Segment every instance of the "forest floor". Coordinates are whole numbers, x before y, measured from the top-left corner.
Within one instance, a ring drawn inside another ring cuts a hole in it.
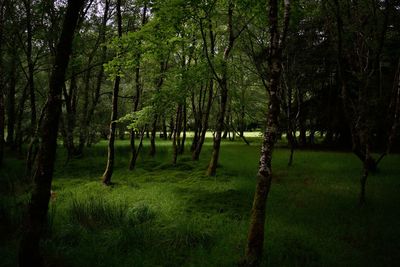
[[[105,187],[99,182],[106,162],[106,142],[103,141],[87,150],[84,157],[72,160],[65,164],[65,150],[59,150],[52,190],[55,192],[49,208],[49,230],[42,244],[48,266],[235,266],[243,255],[255,182],[260,147],[258,139],[249,146],[240,141],[224,141],[221,150],[220,166],[216,177],[206,177],[205,173],[211,150],[211,140],[207,141],[199,162],[192,162],[189,153],[182,155],[174,167],[171,163],[171,142],[157,140],[157,156],[153,159],[147,156],[139,157],[136,170],[128,171],[129,151],[128,141],[118,141],[116,145],[116,164],[111,187]],[[287,167],[289,151],[280,147],[274,153],[273,168],[274,178],[267,205],[264,266],[400,266],[400,155],[392,155],[383,159],[378,172],[370,176],[367,183],[367,204],[362,207],[358,207],[359,179],[362,165],[352,153],[319,151],[295,151],[293,166]],[[17,248],[23,211],[29,196],[21,180],[24,172],[23,162],[6,156],[5,165],[0,170],[0,266],[16,266]],[[146,144],[141,155],[147,155]]]

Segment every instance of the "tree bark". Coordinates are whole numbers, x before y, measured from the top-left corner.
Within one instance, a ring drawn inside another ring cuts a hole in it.
[[[207,175],[210,176],[215,176],[219,158],[221,139],[222,132],[224,125],[224,121],[226,109],[228,95],[227,80],[227,70],[224,71],[224,76],[220,82],[220,89],[221,95],[220,110],[218,116],[215,134],[214,136],[213,149],[212,155],[207,171]]]
[[[23,157],[22,146],[23,141],[22,124],[24,110],[28,87],[26,85],[23,89],[22,94],[20,98],[17,110],[17,116],[15,134],[15,148],[19,156],[19,157]]]
[[[30,97],[31,113],[31,135],[33,139],[36,131],[36,99],[35,94],[34,71],[34,64],[32,56],[32,13],[31,0],[24,0],[25,7],[26,11],[26,16],[27,38],[27,46],[26,55],[28,63],[28,80]]]
[[[264,228],[266,213],[266,202],[271,185],[272,173],[271,165],[273,149],[278,135],[278,125],[281,101],[279,97],[279,86],[281,71],[282,50],[284,45],[287,30],[289,22],[290,4],[290,0],[285,0],[284,21],[281,35],[278,30],[278,0],[269,0],[269,17],[270,47],[268,64],[270,69],[269,88],[267,89],[269,94],[269,112],[267,117],[266,128],[264,134],[259,165],[259,169],[257,177],[257,184],[253,202],[252,210],[245,256],[243,266],[259,266],[261,262],[264,242]]]
[[[76,123],[77,88],[77,82],[75,76],[73,72],[70,82],[69,89],[67,92],[67,88],[68,87],[64,86],[63,91],[65,102],[64,101],[66,110],[64,127],[65,127],[66,142],[66,146],[68,155],[67,161],[74,156],[76,152],[74,140],[74,131]]]
[[[28,266],[43,266],[43,262],[40,254],[39,243],[46,226],[47,215],[50,192],[55,160],[56,155],[58,126],[62,103],[61,101],[62,89],[65,78],[65,73],[67,68],[72,47],[72,43],[79,14],[84,2],[83,0],[69,0],[64,20],[60,38],[57,47],[57,52],[50,79],[48,98],[43,120],[40,129],[40,133],[41,137],[37,161],[37,169],[34,175],[34,187],[29,204],[27,221],[24,226],[19,252],[19,266],[23,267]]]
[[[199,135],[199,139],[195,148],[195,149],[192,154],[192,159],[195,160],[199,160],[199,157],[205,140],[207,129],[208,131],[209,117],[211,109],[213,96],[214,92],[213,91],[214,86],[214,82],[211,78],[208,93],[208,99],[205,112],[204,113],[201,131]]]
[[[193,146],[192,156],[192,160],[198,160],[205,140],[206,133],[208,129],[209,121],[209,117],[212,105],[214,90],[214,81],[211,77],[208,86],[204,86],[204,94],[203,91],[203,84],[201,87],[199,101],[199,107],[197,119],[198,129],[196,129],[196,133],[195,138],[196,142]],[[210,55],[213,59],[215,55],[215,36],[212,25],[211,18],[208,21],[208,30],[210,42]],[[204,107],[206,96],[208,95],[206,106],[204,111]],[[208,53],[207,49],[204,53]],[[207,93],[207,87],[208,89],[208,94]],[[195,107],[194,104],[193,102],[193,107]]]
[[[178,153],[179,155],[180,139],[180,135],[182,120],[182,104],[178,104],[176,115],[176,119],[175,128],[173,135],[173,164],[175,165],[177,161]]]
[[[15,98],[16,80],[17,62],[16,55],[14,54],[12,56],[11,63],[11,67],[10,78],[7,95],[7,138],[6,142],[9,147],[14,147],[14,143],[15,123],[16,120],[15,115]],[[17,51],[12,51],[15,53]]]
[[[214,67],[208,57],[208,52],[206,53],[209,64],[211,67],[218,82],[220,89],[220,108],[218,113],[213,145],[213,150],[211,158],[206,174],[209,176],[215,176],[219,158],[221,139],[222,132],[224,127],[224,123],[225,115],[227,107],[228,93],[228,60],[230,56],[230,52],[232,51],[235,40],[238,36],[235,36],[233,29],[233,16],[234,6],[233,1],[229,0],[228,3],[228,17],[227,28],[228,38],[226,46],[224,51],[223,60],[221,68],[221,78],[216,73]],[[204,33],[203,38],[204,40]]]
[[[133,112],[137,112],[138,110],[141,97],[142,86],[140,78],[140,62],[141,56],[139,53],[136,58],[137,62],[137,65],[135,71],[135,84],[136,94],[134,102],[133,111]],[[134,169],[136,165],[136,161],[139,153],[139,148],[136,148],[135,142],[136,134],[135,129],[131,129],[130,136],[130,140],[131,156],[129,165],[129,169],[132,170]],[[147,20],[147,6],[145,5],[142,12],[142,19],[141,26],[143,27]],[[141,137],[140,146],[141,146],[143,138],[144,132],[144,128]],[[140,46],[140,41],[139,44]]]
[[[154,157],[156,153],[156,147],[155,142],[156,134],[157,124],[158,116],[156,115],[153,121],[152,126],[152,127],[150,135],[150,148],[149,155],[152,157]]]
[[[129,169],[132,170],[135,168],[137,156],[138,156],[138,150],[136,147],[135,142],[136,134],[135,129],[131,129],[130,135],[130,139],[131,157],[129,165]],[[136,112],[138,109],[140,98],[141,91],[140,74],[140,68],[138,65],[136,68],[135,80],[136,88],[136,95],[134,103],[133,111]],[[144,131],[141,136],[141,140],[143,139]]]
[[[182,117],[183,115],[182,122],[182,137],[179,149],[179,154],[183,154],[185,149],[186,134],[187,122],[187,112],[186,99],[185,102],[183,106],[183,111]]]
[[[116,127],[118,116],[118,100],[120,80],[121,79],[118,73],[115,78],[113,90],[112,101],[112,106],[111,119],[109,131],[108,154],[106,169],[103,175],[102,180],[103,184],[107,186],[111,184],[111,178],[113,173],[114,165],[114,159],[115,155],[114,150],[114,146],[116,131]],[[121,0],[117,0],[117,14],[118,37],[121,38],[122,36],[122,28],[121,5]],[[118,57],[120,52],[119,51],[117,55]]]
[[[0,166],[1,166],[3,162],[4,152],[4,141],[5,117],[4,96],[4,82],[3,78],[4,74],[3,61],[3,30],[5,11],[5,7],[6,1],[2,1],[1,3],[0,1]]]

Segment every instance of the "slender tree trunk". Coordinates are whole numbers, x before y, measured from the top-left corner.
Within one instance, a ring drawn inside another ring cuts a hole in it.
[[[214,86],[214,82],[211,78],[208,93],[208,99],[206,107],[204,114],[201,131],[199,135],[199,139],[196,147],[192,154],[192,159],[195,160],[199,160],[199,157],[205,140],[207,131],[208,129],[209,117],[211,109],[213,96],[214,92],[213,91]]]
[[[84,78],[85,82],[83,96],[83,101],[82,114],[80,122],[79,135],[79,142],[75,152],[76,152],[76,155],[82,155],[84,146],[87,139],[87,123],[88,125],[87,118],[88,114],[89,96],[90,85],[91,81],[91,77],[92,69],[89,69],[86,73]],[[90,58],[88,64],[91,64],[92,58]]]
[[[194,123],[193,127],[194,133],[190,150],[193,153],[197,145],[199,138],[199,123],[200,125],[199,118],[199,112],[196,107],[195,102],[195,94],[196,93],[192,92],[191,97],[192,112],[194,119]],[[202,88],[202,86],[200,90],[201,92]]]
[[[182,105],[180,104],[178,104],[176,115],[176,121],[175,125],[176,125],[173,135],[173,164],[175,165],[177,161],[177,157],[179,153],[180,141],[181,122],[182,120]]]
[[[0,166],[1,166],[3,162],[4,152],[4,139],[5,113],[4,100],[3,87],[3,83],[4,82],[0,81]],[[0,64],[2,63],[0,60]],[[1,76],[1,71],[0,74]]]
[[[3,86],[1,82],[0,83],[0,166],[2,165],[4,154],[4,135],[5,117],[4,98],[2,87],[4,87]]]
[[[131,129],[130,139],[131,157],[129,165],[129,169],[132,170],[135,168],[137,156],[138,156],[138,149],[136,149],[135,142],[136,134],[134,129]],[[140,72],[140,68],[138,65],[136,68],[135,82],[136,86],[136,95],[133,108],[135,113],[138,109],[141,93]],[[144,128],[141,137],[141,141],[143,138],[144,132]]]
[[[137,112],[138,111],[141,95],[142,90],[142,86],[140,78],[140,62],[141,56],[139,53],[136,58],[137,62],[137,65],[135,71],[135,82],[136,94],[135,99],[134,101],[133,112]],[[132,170],[135,168],[136,162],[139,152],[139,148],[137,149],[135,145],[135,142],[136,134],[134,129],[131,129],[130,135],[130,139],[131,157],[129,165],[129,169]],[[147,6],[145,5],[142,12],[142,17],[141,26],[143,27],[147,21]],[[140,146],[141,146],[143,138],[145,127],[141,135]],[[165,139],[166,137],[166,132],[165,134]],[[139,44],[140,46],[140,41]]]
[[[5,117],[4,96],[4,82],[3,77],[5,72],[3,66],[3,26],[4,22],[5,10],[6,1],[2,1],[1,3],[0,1],[0,166],[1,166],[3,162],[4,152],[4,141]]]
[[[162,123],[162,138],[165,140],[167,140],[168,134],[167,129],[166,120],[165,116],[163,116]]]
[[[134,129],[131,129],[130,134],[130,140],[131,156],[129,164],[129,170],[134,170],[136,164],[137,152],[136,146],[135,143],[136,134]]]
[[[362,175],[360,179],[360,192],[359,203],[360,205],[364,205],[366,201],[365,193],[366,191],[365,189],[370,167],[368,162],[371,157],[370,154],[369,144],[367,143],[365,146],[365,154],[366,156],[363,163],[363,168]]]
[[[263,252],[264,236],[264,228],[266,213],[266,202],[271,185],[272,175],[271,163],[273,150],[278,134],[278,125],[281,101],[279,97],[279,84],[281,73],[281,69],[282,51],[289,22],[290,0],[285,0],[285,5],[283,30],[280,35],[278,31],[278,0],[269,0],[270,48],[268,64],[270,71],[269,86],[268,90],[269,96],[269,112],[267,117],[266,128],[264,134],[259,165],[259,169],[257,177],[257,184],[253,202],[252,210],[245,256],[244,266],[259,266],[261,262]]]
[[[156,114],[153,121],[152,126],[150,140],[150,150],[149,155],[152,157],[154,157],[156,153],[156,146],[155,144],[157,127],[157,123],[160,117]],[[161,61],[160,64],[160,76],[156,81],[156,86],[157,92],[160,92],[161,89],[164,81],[163,75],[167,68],[167,62]],[[171,132],[171,137],[172,135],[172,130]],[[170,119],[173,121],[173,118]]]
[[[213,146],[213,150],[210,162],[207,171],[207,176],[215,176],[219,158],[221,139],[222,132],[224,127],[224,123],[225,115],[227,107],[228,93],[228,60],[230,57],[230,53],[232,50],[235,40],[239,36],[235,36],[233,29],[233,14],[234,6],[233,1],[229,0],[227,4],[228,4],[228,17],[227,28],[228,38],[226,47],[224,51],[222,66],[222,76],[220,77],[216,76],[220,89],[220,109],[218,115],[215,132]],[[210,59],[207,57],[208,61]]]
[[[135,169],[136,164],[137,160],[138,157],[142,147],[144,135],[145,135],[145,128],[147,127],[146,125],[140,133],[140,139],[139,144],[137,149],[136,150],[135,143],[131,144],[131,149],[133,146],[134,150],[131,151],[131,157],[129,169],[131,170]],[[133,137],[134,138],[135,138],[135,134]],[[135,142],[134,140],[133,138],[133,142]],[[132,138],[132,136],[130,137]],[[132,139],[130,140],[132,141]]]
[[[198,139],[192,153],[192,160],[198,160],[205,140],[207,129],[208,131],[209,117],[210,113],[214,94],[214,82],[213,78],[211,78],[208,85],[208,94],[207,103],[204,111],[205,96],[207,91],[207,86],[205,86],[203,101],[201,101],[201,96],[199,102],[199,115],[198,119],[200,126],[198,130]],[[210,17],[208,20],[208,31],[210,42],[210,55],[212,59],[215,57],[215,35],[213,30],[213,26]],[[203,41],[206,42],[205,37],[202,30]],[[208,52],[207,49],[205,49],[206,56]],[[200,92],[202,92],[203,85]],[[213,67],[210,63],[210,67]]]
[[[74,131],[76,123],[76,110],[77,88],[77,84],[75,76],[73,72],[71,80],[68,93],[67,89],[65,85],[63,90],[64,94],[66,111],[65,118],[65,122],[64,124],[66,140],[66,146],[68,154],[68,160],[72,158],[76,152],[74,141]]]
[[[114,167],[114,159],[115,155],[114,150],[114,146],[116,131],[116,127],[118,116],[118,97],[119,93],[120,77],[118,73],[115,78],[113,91],[112,102],[112,106],[111,119],[109,131],[108,154],[106,169],[102,177],[102,181],[104,185],[110,185]],[[118,37],[121,38],[122,36],[122,28],[121,5],[121,0],[117,0],[117,14]],[[119,54],[116,55],[119,56]]]
[[[156,115],[153,121],[152,126],[150,137],[150,148],[149,155],[152,157],[154,157],[156,153],[156,149],[155,140],[156,136],[157,124],[158,116]]]
[[[68,3],[60,38],[58,43],[56,56],[50,80],[49,90],[46,108],[44,112],[44,116],[40,130],[41,137],[37,163],[37,169],[34,175],[34,187],[29,204],[27,220],[24,226],[19,251],[19,267],[32,266],[43,266],[43,262],[41,256],[39,243],[46,226],[48,206],[56,153],[57,143],[57,136],[58,126],[62,103],[61,102],[62,88],[65,78],[65,73],[67,68],[72,47],[72,42],[79,14],[84,2],[83,0],[70,0]]]
[[[183,154],[184,152],[186,137],[187,118],[187,114],[186,99],[185,102],[183,106],[183,112],[182,117],[183,115],[182,122],[182,139],[180,144],[179,153],[179,154]]]
[[[14,147],[14,143],[15,123],[15,97],[16,81],[17,61],[15,53],[12,57],[10,77],[10,79],[7,96],[7,140],[6,142],[9,147]]]
[[[31,0],[24,0],[24,3],[26,11],[27,42],[26,54],[28,65],[28,83],[29,91],[31,123],[30,128],[30,132],[31,140],[29,144],[28,149],[26,164],[26,173],[27,177],[31,176],[33,164],[35,160],[37,149],[38,142],[36,134],[37,123],[36,100],[35,92],[34,73],[34,64],[32,56],[32,13]]]
[[[212,156],[207,170],[207,175],[210,176],[215,176],[219,158],[221,139],[222,132],[224,125],[224,120],[227,102],[228,94],[227,81],[226,72],[220,83],[221,89],[220,87],[221,92],[220,109],[217,122],[216,129],[214,137],[213,148]]]
[[[23,157],[22,146],[23,141],[22,124],[24,110],[25,106],[25,102],[27,94],[27,86],[23,87],[22,95],[20,98],[17,110],[17,116],[15,134],[15,148],[19,156],[19,157]]]
[[[299,138],[299,142],[302,147],[306,146],[307,142],[306,134],[305,117],[303,106],[303,95],[299,88],[298,92],[298,96],[297,98],[298,102],[299,116],[299,131],[300,133]]]
[[[31,15],[32,10],[31,3],[32,0],[24,0],[26,12],[27,39],[27,46],[26,55],[28,63],[28,79],[30,99],[31,110],[30,115],[31,113],[31,132],[32,138],[35,134],[36,130],[36,103],[35,94],[34,71],[34,64],[32,56],[32,13]]]

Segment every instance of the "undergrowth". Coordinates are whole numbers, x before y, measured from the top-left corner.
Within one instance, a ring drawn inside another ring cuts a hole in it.
[[[220,164],[216,177],[206,177],[205,172],[210,154],[211,140],[207,140],[199,162],[192,162],[189,151],[178,158],[177,165],[172,165],[171,142],[157,140],[157,154],[155,158],[147,157],[147,140],[134,172],[128,170],[129,146],[127,141],[117,141],[116,146],[116,164],[111,187],[101,186],[100,177],[105,167],[106,143],[102,142],[85,151],[84,157],[70,160],[67,165],[65,149],[59,148],[52,190],[56,193],[49,206],[49,228],[42,244],[47,266],[236,266],[244,252],[251,206],[255,186],[259,152],[259,139],[254,139],[249,147],[239,141],[222,143]],[[391,155],[382,161],[379,172],[369,177],[367,188],[367,205],[362,208],[357,206],[359,176],[361,172],[361,165],[353,154],[340,152],[296,151],[292,168],[287,166],[288,150],[280,148],[274,152],[273,171],[273,182],[267,205],[264,260],[263,266],[395,266],[400,264],[400,230],[398,226],[400,202],[399,155]],[[16,266],[17,250],[25,209],[29,199],[29,188],[23,178],[24,170],[23,162],[8,156],[0,173],[0,266]]]

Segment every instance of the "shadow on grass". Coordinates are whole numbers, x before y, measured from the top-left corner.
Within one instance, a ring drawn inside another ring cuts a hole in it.
[[[182,198],[187,202],[185,209],[186,213],[203,213],[208,215],[206,216],[220,215],[224,215],[231,219],[240,220],[248,217],[251,206],[252,195],[248,192],[231,189],[224,191],[216,192],[212,192],[202,189],[180,188],[176,188],[176,195]]]

